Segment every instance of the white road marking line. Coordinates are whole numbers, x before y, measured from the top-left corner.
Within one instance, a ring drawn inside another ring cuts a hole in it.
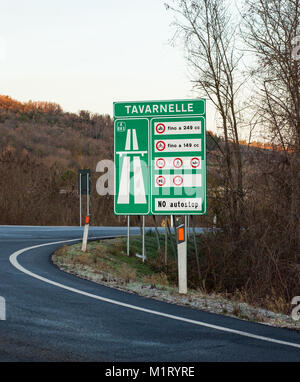
[[[72,242],[76,241],[80,241],[80,239],[73,239],[69,240],[60,241],[42,244],[24,248],[13,253],[9,259],[12,265],[20,271],[30,276],[47,283],[67,290],[79,294],[112,304],[147,313],[171,319],[188,323],[213,329],[229,333],[264,341],[292,347],[300,349],[300,344],[279,340],[250,333],[233,329],[207,323],[165,313],[125,303],[96,295],[74,288],[62,284],[38,275],[26,269],[18,263],[17,257],[25,252],[42,247],[47,246]]]

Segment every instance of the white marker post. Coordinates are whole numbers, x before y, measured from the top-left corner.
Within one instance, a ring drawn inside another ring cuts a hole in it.
[[[87,217],[86,215],[86,223],[84,229],[82,244],[82,246],[81,250],[85,252],[86,252],[87,246],[88,233],[90,218],[89,214]]]
[[[177,244],[178,252],[178,279],[179,293],[182,294],[187,294],[187,242],[186,240],[187,236],[186,234],[187,218],[185,215],[185,224],[183,224],[177,227],[177,232],[178,246]]]

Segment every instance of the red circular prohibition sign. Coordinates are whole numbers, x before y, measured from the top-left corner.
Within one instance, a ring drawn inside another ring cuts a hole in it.
[[[195,157],[191,159],[191,163],[190,161],[192,167],[195,168],[199,167],[200,163],[200,162],[199,158]]]
[[[164,133],[166,128],[164,124],[162,123],[160,123],[156,125],[156,131],[159,135],[160,134]]]
[[[157,185],[161,187],[162,186],[166,183],[166,180],[164,176],[158,176],[156,179],[156,181]]]
[[[156,148],[158,151],[162,151],[166,149],[165,148],[166,146],[164,141],[158,141],[156,144]]]
[[[179,168],[182,167],[183,163],[182,159],[180,158],[175,158],[173,162],[173,164],[175,168]]]
[[[164,158],[158,158],[156,161],[156,166],[159,168],[164,168],[166,163],[165,162]]]
[[[183,177],[178,175],[179,176],[175,176],[173,179],[173,181],[174,185],[179,186],[183,183]]]

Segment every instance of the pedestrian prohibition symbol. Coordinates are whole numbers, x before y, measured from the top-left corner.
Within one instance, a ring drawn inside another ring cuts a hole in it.
[[[116,215],[187,214],[206,214],[206,107],[205,98],[195,100],[141,101],[133,102],[114,102],[114,159],[115,163],[114,194],[114,211]]]

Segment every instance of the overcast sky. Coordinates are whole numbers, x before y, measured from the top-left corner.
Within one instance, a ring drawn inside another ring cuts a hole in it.
[[[175,30],[170,26],[173,15],[164,8],[164,0],[6,0],[0,0],[0,94],[6,94],[21,101],[38,100],[57,102],[67,111],[89,110],[93,112],[112,114],[112,102],[120,100],[178,99],[192,97],[191,86],[183,51],[179,46],[173,47],[169,44]]]

